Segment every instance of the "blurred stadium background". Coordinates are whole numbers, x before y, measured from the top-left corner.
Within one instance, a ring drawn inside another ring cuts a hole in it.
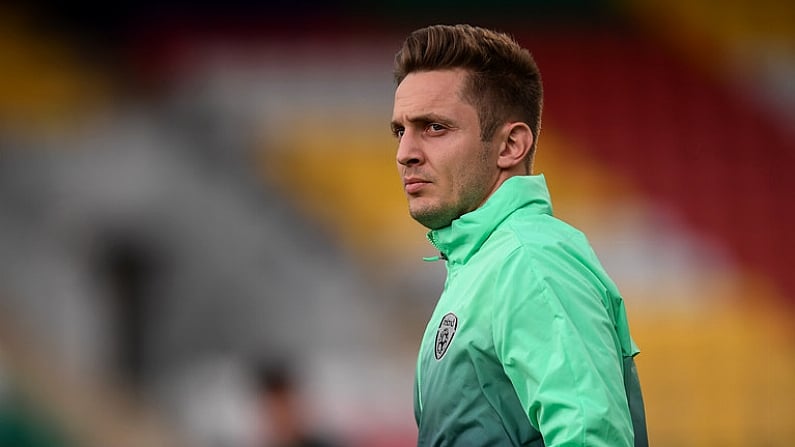
[[[421,25],[462,22],[489,26],[511,33],[534,53],[545,81],[545,115],[536,170],[547,175],[557,214],[584,230],[625,295],[636,342],[653,446],[790,446],[795,438],[795,109],[795,4],[791,1],[515,1],[467,2],[406,0],[402,2],[214,2],[197,5],[143,1],[103,7],[88,3],[4,2],[0,12],[0,446],[255,446],[275,437],[274,409],[259,402],[263,367],[275,364],[288,370],[298,385],[301,421],[311,430],[349,446],[399,447],[415,443],[411,396],[415,354],[420,334],[443,282],[444,266],[420,261],[431,252],[420,227],[408,218],[393,161],[395,144],[388,130],[393,88],[390,63],[405,34]]]

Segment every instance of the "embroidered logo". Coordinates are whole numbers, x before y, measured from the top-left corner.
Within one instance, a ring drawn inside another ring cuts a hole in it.
[[[454,313],[450,312],[445,315],[442,319],[437,332],[434,349],[435,359],[440,360],[445,355],[451,343],[456,331],[458,323],[458,318]]]

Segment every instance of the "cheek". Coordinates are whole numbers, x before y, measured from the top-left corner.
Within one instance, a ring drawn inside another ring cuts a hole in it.
[[[467,159],[465,164],[461,166],[459,184],[460,192],[466,195],[478,197],[482,196],[491,186],[497,171],[493,166],[497,164],[488,158],[488,154],[482,146],[472,150],[473,155]]]
[[[455,164],[452,163],[445,166],[445,177],[447,184],[447,189],[450,195],[450,200],[457,202],[461,202],[466,196],[470,194],[472,190],[478,183],[478,170],[476,166],[471,165],[469,161],[458,160]]]
[[[437,176],[437,180],[451,196],[451,200],[459,201],[464,197],[483,188],[483,183],[486,183],[490,170],[488,156],[483,146],[479,144],[471,144],[470,139],[462,138],[450,144],[448,150],[437,152],[434,160],[430,161],[433,165],[434,171]]]

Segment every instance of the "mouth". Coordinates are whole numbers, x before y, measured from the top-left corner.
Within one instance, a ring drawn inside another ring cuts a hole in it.
[[[428,185],[432,182],[416,178],[405,178],[403,184],[404,182],[404,189],[407,194],[417,194]]]

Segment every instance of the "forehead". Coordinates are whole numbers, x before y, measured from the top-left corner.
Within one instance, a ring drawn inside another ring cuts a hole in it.
[[[444,108],[464,106],[460,93],[466,79],[466,71],[460,69],[440,70],[409,73],[395,90],[395,113],[421,113],[434,112]]]

